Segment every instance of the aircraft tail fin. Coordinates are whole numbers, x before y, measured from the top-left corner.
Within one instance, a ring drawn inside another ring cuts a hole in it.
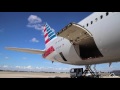
[[[44,32],[43,30],[44,34],[45,42],[46,47],[48,43],[53,39],[57,37],[57,35],[55,33],[54,29],[53,29],[46,23],[44,26]]]

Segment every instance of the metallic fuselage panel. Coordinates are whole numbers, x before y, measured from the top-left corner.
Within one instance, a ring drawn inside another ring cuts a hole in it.
[[[106,12],[102,12],[98,13],[99,12],[95,13],[94,13],[78,23],[79,24],[86,27],[85,28],[93,35],[93,38],[97,47],[103,56],[104,57],[97,58],[91,59],[93,58],[89,58],[86,60],[82,60],[80,56],[77,53],[74,47],[70,42],[70,41],[66,39],[61,37],[57,37],[57,39],[55,39],[51,45],[52,46],[53,46],[55,50],[56,51],[52,53],[45,59],[49,59],[50,57],[50,60],[58,61],[63,63],[67,63],[75,65],[80,65],[95,64],[104,63],[120,61],[120,13],[118,12],[109,12],[109,14],[110,15],[106,16]],[[63,60],[59,54],[61,51],[64,57],[67,61]],[[93,21],[93,24],[91,24],[91,21]],[[94,20],[97,18],[97,21]],[[85,25],[88,23],[88,26]],[[101,16],[102,14],[102,18],[101,20]]]

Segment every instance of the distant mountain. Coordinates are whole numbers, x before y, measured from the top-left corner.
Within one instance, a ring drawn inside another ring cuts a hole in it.
[[[5,70],[0,70],[0,71],[4,71]]]
[[[118,76],[120,76],[120,70],[114,70],[110,72],[113,73]]]

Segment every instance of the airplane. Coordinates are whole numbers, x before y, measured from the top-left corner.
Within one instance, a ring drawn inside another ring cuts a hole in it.
[[[44,30],[45,45],[45,49],[43,50],[34,49],[24,48],[10,47],[6,47],[6,49],[10,50],[14,50],[18,51],[31,53],[38,54],[42,54],[42,57],[53,62],[59,62],[67,64],[76,65],[85,65],[87,69],[91,71],[91,65],[95,64],[108,63],[111,65],[112,62],[119,62],[120,60],[120,24],[120,12],[95,12],[93,13],[77,23],[74,22],[70,23],[57,33],[55,33],[53,29],[46,23],[44,26]]]

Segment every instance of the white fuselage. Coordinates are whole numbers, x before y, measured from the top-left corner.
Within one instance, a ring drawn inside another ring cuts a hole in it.
[[[50,43],[49,41],[49,47],[47,47],[46,50],[50,47],[53,46],[54,50],[52,53],[48,54],[43,58],[45,58],[49,60],[56,61],[69,64],[78,65],[86,65],[95,64],[104,63],[115,62],[120,61],[120,13],[118,12],[108,12],[110,13],[102,12],[97,12],[90,15],[86,18],[79,22],[77,23],[79,24],[88,30],[93,36],[94,41],[98,49],[102,55],[102,57],[90,58],[85,59],[85,60],[81,58],[81,57],[77,52],[74,45],[68,40],[66,38],[60,37],[59,36],[51,41]]]

